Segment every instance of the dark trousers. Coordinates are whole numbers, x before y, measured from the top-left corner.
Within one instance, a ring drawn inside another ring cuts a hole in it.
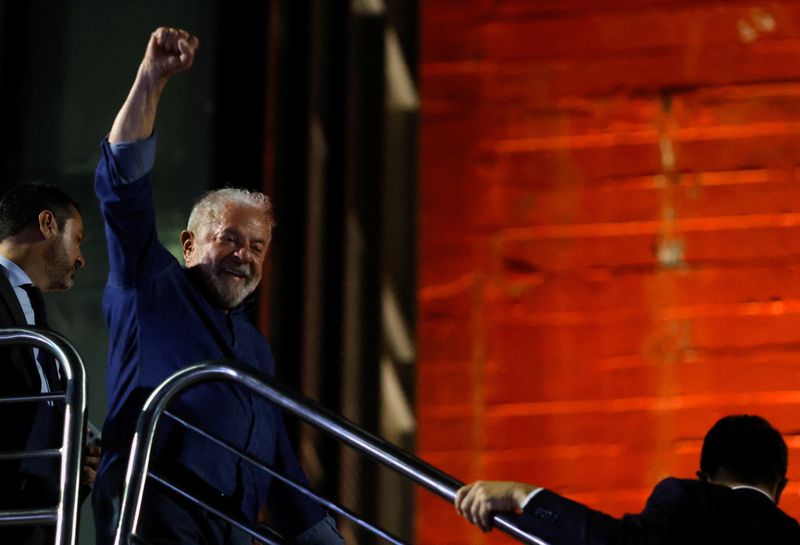
[[[58,501],[52,498],[52,493],[45,493],[45,489],[37,479],[23,477],[16,466],[10,471],[0,471],[0,510],[12,510],[51,507]],[[55,537],[55,525],[22,525],[18,526],[0,526],[0,545],[53,545]]]
[[[155,545],[252,545],[252,540],[249,535],[204,509],[195,505],[159,484],[151,480],[146,483],[137,534],[150,544]],[[124,464],[112,464],[98,477],[93,495],[93,503],[97,545],[113,545],[120,513],[125,470]]]
[[[191,544],[216,545],[252,545],[252,539],[249,535],[205,510],[190,503],[173,492],[165,489],[154,482],[146,486],[138,534],[153,545],[187,545]]]
[[[0,543],[4,544],[25,545],[53,545],[55,538],[55,526],[50,526],[46,527],[42,526],[26,527],[8,527],[0,528]]]

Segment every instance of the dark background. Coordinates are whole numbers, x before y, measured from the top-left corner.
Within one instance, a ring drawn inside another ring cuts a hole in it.
[[[376,433],[381,433],[383,393],[381,359],[393,360],[382,323],[383,295],[390,289],[405,320],[406,334],[413,331],[415,274],[415,112],[392,111],[385,79],[387,29],[395,28],[413,77],[416,51],[416,5],[392,1],[386,9],[378,2],[273,1],[240,3],[205,0],[146,1],[68,0],[57,2],[0,2],[0,122],[3,128],[0,150],[0,182],[4,188],[17,181],[42,180],[61,186],[81,204],[87,234],[83,249],[87,263],[69,292],[46,295],[51,325],[74,342],[87,366],[91,420],[100,426],[104,420],[107,333],[101,310],[102,290],[107,272],[105,241],[93,190],[93,175],[101,142],[126,95],[151,32],[159,26],[183,27],[199,37],[200,47],[193,68],[171,80],[160,105],[157,122],[158,154],[152,179],[160,240],[178,257],[178,238],[193,202],[203,191],[228,184],[266,190],[274,199],[277,224],[254,319],[272,341],[281,380]],[[335,444],[288,422],[316,488],[375,519],[391,517],[391,510],[376,508],[381,479],[375,469],[346,457]],[[394,532],[411,532],[410,494],[394,484],[382,486],[398,507]],[[413,401],[413,358],[406,355],[394,371],[408,399]],[[84,511],[81,543],[94,543],[87,502]],[[406,430],[393,439],[412,449],[413,434]]]

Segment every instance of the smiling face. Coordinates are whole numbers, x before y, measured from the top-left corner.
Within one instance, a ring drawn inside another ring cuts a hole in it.
[[[184,259],[187,267],[197,270],[214,304],[225,309],[231,309],[241,304],[245,297],[254,291],[261,278],[264,260],[269,245],[271,233],[270,224],[263,211],[258,208],[237,203],[230,203],[223,207],[220,214],[199,226],[195,231],[184,231],[181,236]]]

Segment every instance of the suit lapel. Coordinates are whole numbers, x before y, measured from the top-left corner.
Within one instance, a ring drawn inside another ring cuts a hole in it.
[[[13,325],[23,327],[28,326],[28,324],[21,306],[12,286],[4,274],[0,274],[0,297],[8,312],[12,319]]]
[[[0,271],[0,318],[0,327],[25,327],[29,325],[12,286],[4,274]],[[38,391],[41,387],[41,382],[33,356],[33,351],[31,347],[20,347],[21,358],[11,356],[8,362],[0,361],[0,365],[8,364],[17,366],[19,374],[25,382],[27,389]],[[9,352],[0,352],[0,354],[4,353],[9,354]]]

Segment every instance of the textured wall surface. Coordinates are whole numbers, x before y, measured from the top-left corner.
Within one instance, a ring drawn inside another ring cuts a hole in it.
[[[422,2],[420,247],[418,412],[420,416],[419,455],[461,479],[502,478],[536,482],[616,515],[639,510],[652,486],[665,475],[693,476],[704,431],[723,414],[747,412],[764,415],[788,436],[791,481],[782,506],[795,517],[800,515],[800,379],[800,2],[621,0],[430,0]],[[418,498],[418,543],[482,543],[485,537],[458,519],[449,505],[424,492]]]

